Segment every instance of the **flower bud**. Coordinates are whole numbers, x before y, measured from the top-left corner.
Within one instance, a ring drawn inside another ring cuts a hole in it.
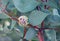
[[[5,21],[5,24],[6,26],[10,26],[10,22],[9,21]]]

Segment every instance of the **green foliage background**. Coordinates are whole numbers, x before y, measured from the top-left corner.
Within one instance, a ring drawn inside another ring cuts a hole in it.
[[[47,28],[59,28],[60,26],[60,0],[47,0],[47,3],[46,0],[45,1],[43,0],[0,0],[0,41],[23,41],[24,29],[24,27],[20,26],[17,22],[17,21],[12,19],[12,18],[16,18],[17,16],[17,18],[23,15],[27,16],[28,18],[29,25],[30,24],[34,26],[39,26],[37,27],[41,28],[41,24],[44,20],[44,27]],[[58,29],[57,31],[53,29],[51,30],[44,30],[44,41],[60,41],[60,36],[59,38],[60,35],[58,34],[60,34]],[[25,37],[26,41],[39,41],[39,38],[38,40],[37,35],[38,31],[32,27],[26,29],[27,31],[26,36]],[[4,12],[1,11],[4,9],[5,7],[5,10],[9,13],[7,14]],[[54,8],[55,9],[54,13],[55,12],[54,14],[53,12]],[[6,6],[7,4],[7,8]],[[14,13],[11,13],[12,12]],[[9,16],[10,15],[12,16]]]

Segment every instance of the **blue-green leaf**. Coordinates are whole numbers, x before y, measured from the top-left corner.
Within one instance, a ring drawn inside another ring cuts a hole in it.
[[[0,37],[0,41],[12,41],[12,39],[10,37],[6,36],[2,37]]]
[[[36,9],[37,4],[38,6],[39,4],[40,3],[35,0],[13,0],[15,7],[21,12],[23,12],[21,13],[32,11],[35,7]]]
[[[17,28],[21,31],[20,32],[21,37],[23,37],[24,31],[24,27],[22,27],[18,25],[17,24]]]
[[[0,13],[0,19],[5,19],[10,17],[4,13]]]
[[[51,24],[48,26],[53,27],[60,26],[60,17],[56,15],[51,15],[47,16],[45,23],[47,24]]]
[[[12,10],[15,8],[13,2],[13,0],[9,0],[9,6],[8,4],[7,9]]]
[[[12,20],[11,25],[11,31],[13,29],[16,23],[16,21]]]
[[[56,38],[56,31],[52,30],[45,30],[45,32],[49,40],[53,41],[57,41]]]
[[[1,1],[4,6],[10,1],[8,0],[3,0]]]
[[[41,24],[42,22],[48,14],[44,13],[40,11],[35,10],[35,11],[32,12],[29,16],[29,23],[35,26]]]
[[[27,40],[31,40],[32,39],[36,36],[36,32],[34,28],[29,28],[27,32],[25,37]]]

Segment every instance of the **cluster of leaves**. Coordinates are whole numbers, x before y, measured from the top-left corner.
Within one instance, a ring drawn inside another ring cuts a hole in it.
[[[1,41],[60,41],[58,38],[59,34],[58,30],[54,29],[57,28],[59,28],[60,26],[60,14],[59,16],[60,12],[60,0],[0,0],[0,35],[1,39],[0,37]],[[20,26],[18,20],[18,19],[20,16],[24,16],[23,15],[28,17],[28,21],[29,23],[28,27]],[[8,40],[6,40],[7,37]]]

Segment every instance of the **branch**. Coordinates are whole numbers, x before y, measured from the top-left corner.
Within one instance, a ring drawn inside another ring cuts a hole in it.
[[[41,32],[38,32],[38,37],[39,41],[44,41],[44,38]]]
[[[16,17],[14,17],[10,14],[15,14],[10,10],[8,11],[10,11],[9,13],[6,9],[9,4],[9,1],[3,9],[2,8],[2,12],[3,12],[9,16],[10,18],[10,19],[14,20],[18,22],[18,18]]]

